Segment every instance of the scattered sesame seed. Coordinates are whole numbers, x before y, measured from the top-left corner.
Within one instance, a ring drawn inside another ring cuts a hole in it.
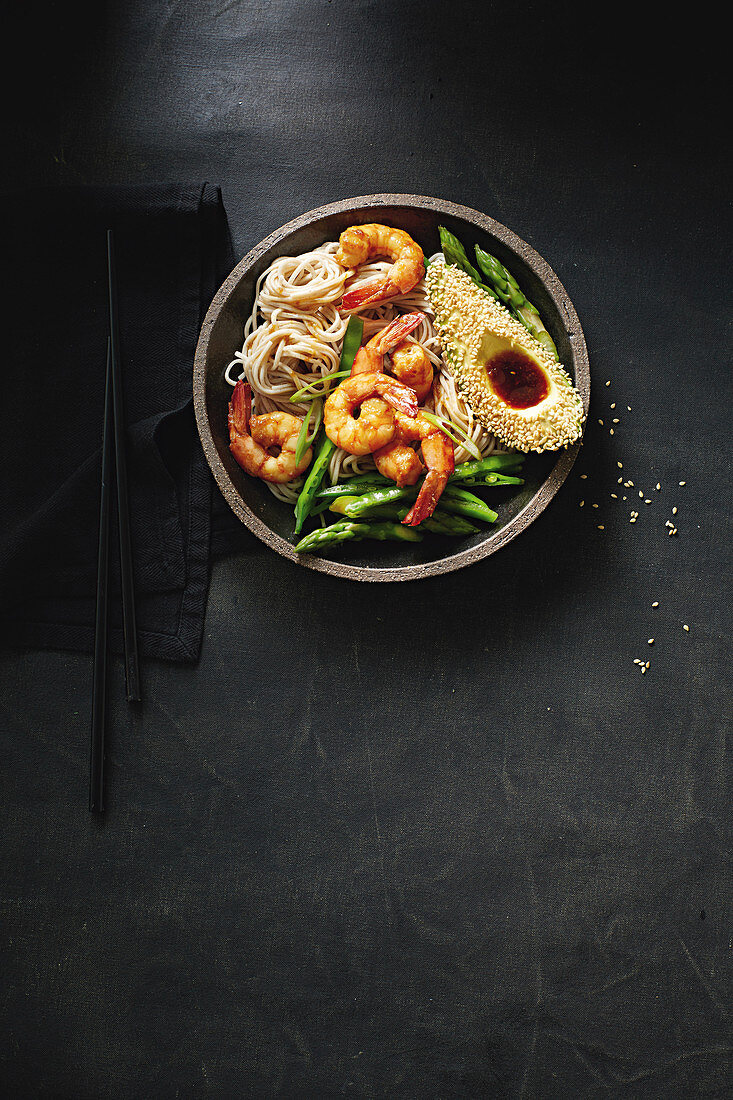
[[[646,505],[650,505],[651,504],[651,500],[649,499],[645,499],[644,502]]]
[[[618,418],[614,418],[613,421],[614,424],[616,424],[620,423],[620,420]]]
[[[635,664],[640,665],[643,663],[640,659],[636,658],[635,658],[633,662]]]
[[[652,638],[648,639],[648,645],[653,645],[654,643],[654,638]]]
[[[623,501],[626,501],[628,497],[624,496],[622,498]]]
[[[612,428],[610,430],[609,428],[609,433],[612,437],[614,434],[614,429]]]
[[[640,489],[639,492],[639,497],[643,499],[643,493]]]
[[[604,421],[601,419],[599,419],[598,422],[601,426],[604,426]]]
[[[617,467],[620,469],[624,468],[623,467],[622,463],[619,461],[617,461]]]
[[[607,380],[605,383],[606,387],[609,387],[610,385],[610,380]]]
[[[672,509],[672,515],[676,515],[678,510],[676,506],[675,505]]]
[[[679,484],[681,486],[685,486],[686,484],[686,482],[684,481],[680,481]]]
[[[582,474],[580,475],[581,479],[587,479],[588,474]]]
[[[656,608],[659,606],[659,602],[657,601],[656,601],[651,604],[652,608]]]
[[[645,665],[642,665],[640,669],[641,674],[645,674],[647,669]]]
[[[658,482],[655,487],[655,488],[657,491],[661,490],[661,484]]]
[[[683,630],[687,632],[689,632],[690,629],[688,625],[687,624],[683,624]]]
[[[629,479],[628,486],[630,487],[634,487],[634,482],[630,480]]]
[[[601,531],[605,530],[605,527],[602,525],[598,525],[598,530],[602,530]]]
[[[618,497],[616,493],[611,493],[610,495],[612,499],[618,499]]]
[[[596,503],[595,503],[591,505],[593,508],[597,508],[600,506]]]
[[[584,500],[581,500],[579,506],[580,507],[582,508],[584,506],[585,502]]]
[[[629,522],[633,524],[634,523],[636,522],[636,517],[634,516],[632,516]]]
[[[630,406],[627,406],[627,410],[630,412],[632,411]]]
[[[623,480],[620,476],[617,480],[617,484],[622,484]]]
[[[611,404],[610,407],[612,410],[616,408],[616,404],[615,402]]]

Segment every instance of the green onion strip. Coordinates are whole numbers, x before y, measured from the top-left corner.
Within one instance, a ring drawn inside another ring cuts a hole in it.
[[[308,430],[310,420],[313,409],[313,404],[310,404],[305,417],[302,422],[298,437],[296,447],[295,458],[296,466],[301,462],[307,448]]]
[[[302,423],[297,442],[295,455],[296,465],[300,463],[308,447],[312,445],[315,440],[321,425],[323,417],[323,403],[321,399],[317,399],[310,403],[305,417]],[[315,421],[312,431],[308,431],[311,415],[315,409]]]
[[[336,380],[345,378],[350,375],[353,361],[360,346],[363,333],[363,319],[353,316],[349,318],[342,346],[340,370],[324,375],[296,391],[288,400],[292,403],[298,403],[312,401],[328,396],[332,388],[330,383]],[[346,365],[349,369],[343,369]]]
[[[436,414],[421,410],[421,415],[432,424],[441,430],[456,444],[462,447],[477,460],[482,457],[480,450],[461,427],[450,421]]]
[[[330,392],[331,386],[324,386],[324,383],[329,383],[336,379],[341,379],[349,376],[350,371],[335,371],[321,377],[303,387],[294,393],[288,400],[292,403],[300,403],[306,401],[313,401],[319,398],[327,396]],[[320,389],[317,387],[325,387]]]

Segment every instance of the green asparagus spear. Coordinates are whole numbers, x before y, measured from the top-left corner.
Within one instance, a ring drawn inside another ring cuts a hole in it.
[[[490,473],[480,477],[468,477],[461,480],[458,484],[465,486],[487,487],[524,484],[524,478],[510,476],[496,473]]]
[[[345,516],[349,516],[348,508],[351,504],[358,501],[361,498],[357,495],[343,494],[335,498],[330,499],[325,502],[331,511]],[[376,517],[379,512],[379,518],[382,518],[382,510],[377,505],[370,511],[371,517]],[[393,518],[390,515],[386,518]]]
[[[352,492],[352,483],[348,481],[334,487],[340,489],[340,493],[328,492],[327,499],[337,500],[339,507],[331,509],[354,518],[373,513],[373,509],[383,505],[393,505],[399,501],[414,500],[422,483],[423,478],[416,485],[400,488],[389,481],[382,485],[367,485]],[[497,473],[491,468],[506,458],[514,456],[496,455],[478,462],[462,464],[447,484],[442,497],[451,496],[466,503],[472,503],[481,508],[486,508],[484,502],[472,494],[464,492],[460,487],[464,484],[466,468],[477,475],[472,481],[477,487],[506,484],[521,484],[524,480]],[[489,482],[488,477],[496,477],[496,481]],[[493,518],[486,521],[493,522],[496,517],[492,511]],[[461,472],[457,481],[453,479]],[[326,490],[321,495],[326,497]]]
[[[444,227],[440,226],[439,231],[441,246],[446,263],[456,266],[468,274],[472,280],[495,298],[499,297],[490,286],[485,285],[478,270],[472,266],[464,248],[460,241]]]
[[[486,507],[485,502],[477,496],[461,486],[448,484],[441,495],[441,499],[452,499],[472,504],[481,507]]]
[[[421,541],[422,535],[419,531],[396,523],[385,522],[370,524],[344,521],[325,528],[318,528],[299,541],[295,548],[296,553],[310,553],[318,551],[324,547],[352,540],[370,539],[415,542]]]
[[[548,350],[555,360],[559,359],[556,347],[535,306],[528,301],[512,274],[505,268],[497,258],[476,246],[475,250],[477,261],[482,273],[491,285],[497,297],[504,303],[515,318]]]
[[[476,533],[479,529],[458,515],[436,508],[432,515],[421,522],[417,529],[426,530],[432,533],[456,536]],[[412,505],[403,505],[395,509],[394,518],[403,521]],[[386,508],[379,511],[387,511]]]
[[[300,540],[295,547],[296,553],[310,553],[320,549],[323,545],[361,539],[361,529],[366,526],[345,521],[343,521],[325,528],[317,528]]]
[[[325,429],[321,435],[316,457],[310,470],[295,506],[295,533],[299,534],[306,519],[310,514],[316,494],[326,470],[335,445],[325,434]]]
[[[460,516],[437,508],[432,515],[419,524],[416,530],[424,530],[436,534],[458,536],[475,533],[480,529]],[[384,506],[375,509],[363,518],[370,521],[374,518],[387,519],[402,522],[410,509],[411,504],[395,507]]]
[[[448,484],[441,496],[441,506],[447,510],[451,511],[490,523],[496,522],[497,514],[483,500],[474,494],[460,487]]]
[[[400,488],[395,486],[390,489],[376,489],[358,496],[343,496],[337,500],[337,511],[353,519],[362,518],[366,521],[372,517],[375,509],[394,505],[399,502],[414,500],[419,486]],[[464,490],[448,485],[441,496],[441,506],[447,511],[491,523],[495,522],[497,514],[478,497]]]
[[[521,466],[524,458],[523,454],[516,452],[491,454],[481,460],[463,463],[456,467],[454,472],[449,482],[460,482],[467,478],[480,477],[487,473],[514,469]]]
[[[457,466],[449,479],[449,484],[456,482],[462,483],[470,477],[478,485],[485,479],[487,484],[494,484],[483,476],[498,471],[519,469],[525,456],[520,452],[493,454],[483,459],[464,463]],[[393,482],[377,473],[368,473],[350,478],[335,485],[320,489],[317,494],[317,498],[334,499],[343,495],[358,495],[379,488],[396,488]],[[520,478],[499,476],[495,484],[520,484],[524,482]]]
[[[295,506],[295,533],[299,534],[306,519],[311,511],[316,494],[319,489],[335,445],[322,431],[316,457]],[[350,371],[363,336],[363,319],[352,315],[349,320],[343,342],[339,370]]]
[[[437,508],[431,517],[425,520],[419,525],[420,529],[439,534],[460,535],[474,533],[479,529],[460,517]],[[402,505],[380,505],[372,507],[363,516],[364,521],[383,520],[389,520],[395,522],[403,520],[412,506],[412,502]],[[359,499],[357,497],[343,496],[331,502],[331,511],[347,515],[346,506]]]
[[[316,501],[310,511],[309,518],[313,518],[321,514],[329,508],[330,501]]]
[[[351,498],[345,497],[338,498],[343,502],[343,513],[352,518],[360,517],[370,512],[373,508],[383,505],[391,505],[399,501],[413,500],[417,494],[417,486],[400,488],[393,484],[391,488],[376,488]]]
[[[480,529],[457,514],[451,514],[441,509],[436,509],[432,516],[422,522],[417,529],[425,529],[436,534],[458,536],[476,533]]]
[[[385,522],[366,525],[366,532],[363,537],[370,539],[415,542],[422,541],[422,533],[415,528],[404,526],[399,523]]]
[[[336,484],[319,490],[316,497],[324,499],[331,499],[336,498],[344,494],[358,494],[376,488],[394,486],[393,482],[379,474],[359,475]]]
[[[450,512],[488,523],[494,523],[498,517],[496,513],[478,498],[473,498],[477,503],[456,497],[448,496],[444,493],[441,497],[442,508]]]

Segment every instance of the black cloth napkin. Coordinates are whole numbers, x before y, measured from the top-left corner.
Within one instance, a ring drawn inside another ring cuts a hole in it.
[[[5,327],[0,414],[0,635],[7,644],[92,651],[101,453],[108,316],[105,230],[112,228],[115,238],[139,641],[142,654],[178,661],[195,661],[199,655],[208,586],[212,481],[198,440],[192,406],[192,365],[199,327],[212,297],[232,265],[231,246],[220,190],[210,185],[160,185],[42,189],[6,194],[2,215],[9,312]],[[122,651],[121,614],[115,529],[110,610],[110,647]]]

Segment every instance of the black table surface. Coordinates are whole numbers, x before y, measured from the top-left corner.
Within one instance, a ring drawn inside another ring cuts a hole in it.
[[[134,0],[107,13],[70,3],[19,14],[32,77],[15,101],[16,180],[36,184],[206,180],[222,185],[237,257],[291,217],[331,200],[381,191],[438,195],[486,212],[532,244],[557,272],[579,312],[589,348],[594,392],[586,441],[572,474],[549,509],[515,542],[471,569],[411,585],[357,585],[292,566],[243,530],[240,551],[213,566],[203,655],[195,668],[148,662],[138,711],[123,702],[121,663],[114,663],[107,814],[98,822],[86,810],[91,665],[89,657],[53,651],[2,654],[2,1093],[14,1097],[723,1097],[730,1067],[730,890],[725,738],[730,696],[726,666],[730,385],[723,340],[730,298],[723,73],[710,20],[703,40],[689,9],[683,21],[645,26],[614,8],[576,18],[566,6],[286,0]]]

